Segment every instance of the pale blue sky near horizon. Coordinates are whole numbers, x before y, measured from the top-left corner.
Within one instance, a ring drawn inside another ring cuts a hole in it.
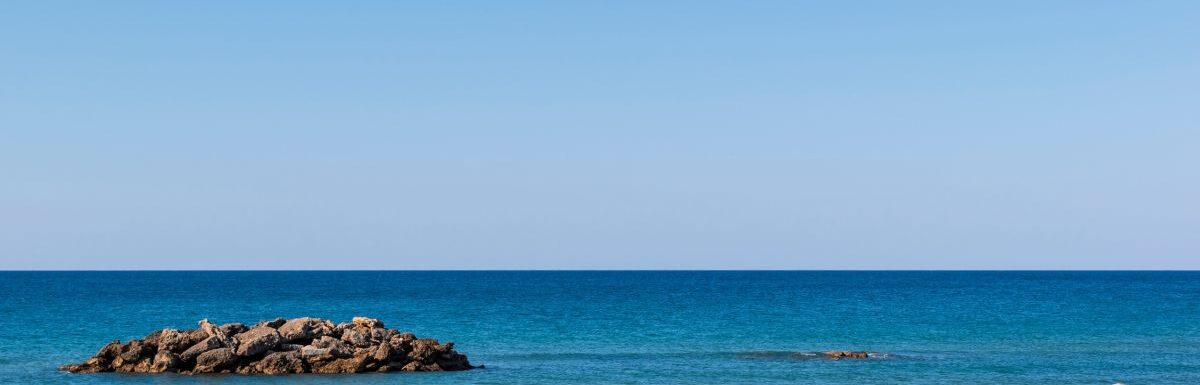
[[[0,5],[0,269],[1199,269],[1200,254],[1200,1],[849,1],[445,2],[33,1]]]

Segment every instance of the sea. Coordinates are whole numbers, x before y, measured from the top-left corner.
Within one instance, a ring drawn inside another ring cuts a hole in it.
[[[1200,384],[1200,272],[1092,271],[268,271],[38,272],[0,271],[0,384],[732,384]],[[200,319],[251,324],[266,318],[312,316],[347,322],[353,315],[380,318],[387,326],[455,343],[456,349],[486,368],[462,372],[268,376],[204,375],[67,374],[56,370],[62,364],[82,362],[110,340],[140,338],[159,328],[194,328]],[[864,350],[880,353],[870,359],[829,360],[809,353],[829,350]]]

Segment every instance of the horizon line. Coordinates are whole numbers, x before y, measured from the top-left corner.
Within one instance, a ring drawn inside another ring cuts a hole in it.
[[[953,268],[943,269],[821,269],[816,269],[0,269],[0,272],[1200,272],[1200,269],[1128,269],[1122,268],[1102,269],[957,269]]]

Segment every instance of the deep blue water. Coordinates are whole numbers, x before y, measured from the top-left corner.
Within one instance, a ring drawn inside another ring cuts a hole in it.
[[[463,384],[731,384],[736,383],[911,384],[1200,384],[1200,272],[644,272],[0,272],[0,383],[45,384],[342,384],[346,383]],[[160,327],[193,328],[198,319],[250,323],[273,317],[317,316],[342,321],[356,315],[374,316],[390,326],[456,343],[456,348],[487,368],[470,372],[277,377],[80,374],[57,373],[56,366],[83,360],[111,339],[139,338]],[[891,353],[883,359],[837,361],[793,358],[787,353],[833,349],[871,350]]]

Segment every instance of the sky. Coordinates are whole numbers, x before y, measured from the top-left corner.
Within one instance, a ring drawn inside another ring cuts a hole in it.
[[[0,10],[0,269],[1200,269],[1200,2],[1190,1],[604,1],[254,2],[234,1],[6,2]]]

